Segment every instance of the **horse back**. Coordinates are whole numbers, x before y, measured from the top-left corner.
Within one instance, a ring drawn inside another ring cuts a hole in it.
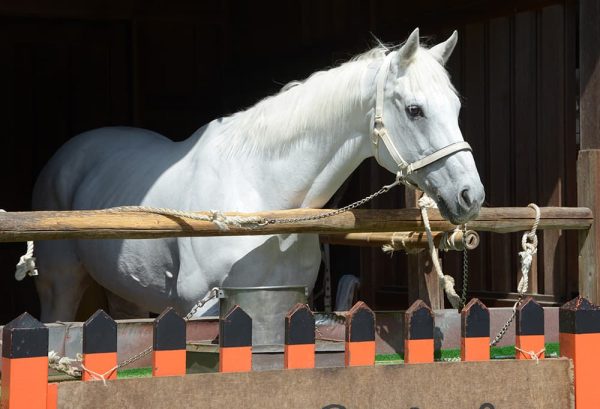
[[[152,158],[157,156],[167,157],[173,142],[161,135],[144,129],[125,127],[106,127],[85,132],[72,138],[57,151],[42,170],[33,189],[33,210],[63,210],[105,207],[118,204],[110,202],[122,200],[128,201],[128,194],[143,187],[144,181],[135,175],[145,174],[147,178],[151,177],[146,168],[152,164],[159,165],[160,160]]]

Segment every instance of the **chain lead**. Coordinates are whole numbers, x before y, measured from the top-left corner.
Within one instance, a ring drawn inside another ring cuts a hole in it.
[[[467,297],[468,281],[468,272],[469,268],[468,259],[468,252],[467,247],[468,246],[464,245],[463,250],[463,276],[462,289],[460,303],[460,309],[462,310],[466,304]],[[466,222],[463,226],[463,240],[465,240],[467,232],[467,227]]]
[[[394,187],[404,182],[400,174],[398,174],[395,181],[391,184],[384,186],[376,192],[360,200],[338,209],[328,212],[326,212],[312,216],[292,218],[270,219],[266,219],[262,224],[280,224],[293,223],[318,220],[334,216],[352,210],[365,204],[382,194],[386,193]]]
[[[195,304],[187,315],[183,318],[186,322],[190,320],[199,309],[212,299],[216,298],[218,295],[218,288],[213,288],[206,297],[202,299]],[[145,349],[139,353],[118,364],[117,369],[123,368],[128,365],[149,354],[153,350],[152,346],[150,346]]]

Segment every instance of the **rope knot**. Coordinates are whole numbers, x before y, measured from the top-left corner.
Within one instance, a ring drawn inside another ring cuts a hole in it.
[[[20,257],[19,261],[16,266],[15,277],[16,281],[21,281],[27,276],[37,276],[38,272],[36,264],[36,259],[33,255],[34,249],[34,241],[27,241],[27,250],[25,254]]]
[[[520,352],[531,360],[535,360],[537,365],[538,363],[539,365],[540,357],[545,351],[545,348],[543,348],[539,351],[537,353],[534,351],[530,351],[524,350],[516,346],[515,345],[515,350],[516,350]]]

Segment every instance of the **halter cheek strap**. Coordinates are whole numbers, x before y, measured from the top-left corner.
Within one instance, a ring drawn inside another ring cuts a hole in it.
[[[397,149],[384,125],[383,118],[383,109],[385,84],[390,67],[393,54],[389,53],[385,58],[376,78],[376,101],[372,137],[374,155],[378,163],[382,164],[379,159],[379,140],[383,141],[384,145],[391,156],[398,166],[398,178],[404,183],[413,187],[417,187],[405,178],[415,171],[425,167],[443,158],[464,150],[472,150],[469,144],[464,141],[450,144],[420,159],[410,163],[405,160]]]

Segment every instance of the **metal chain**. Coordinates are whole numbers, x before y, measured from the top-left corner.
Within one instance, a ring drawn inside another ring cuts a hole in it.
[[[394,187],[404,182],[400,174],[398,174],[395,181],[391,184],[384,186],[376,192],[360,200],[338,209],[328,212],[326,212],[312,216],[292,218],[269,219],[265,219],[263,223],[266,224],[280,224],[293,223],[318,220],[338,215],[361,206],[382,194],[387,192]]]
[[[183,318],[186,322],[190,320],[198,310],[208,302],[218,296],[218,288],[214,287],[207,296],[199,301],[195,304],[187,315]],[[119,363],[114,370],[117,370],[121,368],[125,367],[147,355],[153,350],[153,346],[149,346],[149,347],[127,359]],[[63,369],[55,365],[51,367],[58,371],[71,375],[76,373],[80,374],[83,370],[71,365],[67,368]],[[68,373],[70,369],[72,374]],[[72,372],[73,370],[76,372]]]
[[[145,349],[139,353],[121,362],[117,365],[117,369],[123,368],[147,355],[153,350],[153,346],[150,346]]]
[[[514,320],[516,316],[517,307],[520,305],[523,299],[525,294],[519,294],[512,313],[510,318],[507,321],[502,328],[495,337],[490,343],[490,346],[496,346],[498,343],[504,336]]]
[[[199,301],[195,304],[187,315],[183,318],[186,322],[190,320],[198,310],[200,308],[206,304],[209,301],[217,297],[218,295],[218,288],[214,287],[207,296]],[[150,346],[145,349],[139,353],[118,364],[117,369],[124,367],[136,361],[149,354],[153,350],[152,346]]]
[[[463,248],[463,276],[462,289],[460,303],[460,309],[462,310],[466,304],[467,297],[468,281],[468,272],[469,268],[468,259],[468,252],[466,243]],[[465,223],[463,226],[463,240],[465,240],[467,232],[467,226]]]

